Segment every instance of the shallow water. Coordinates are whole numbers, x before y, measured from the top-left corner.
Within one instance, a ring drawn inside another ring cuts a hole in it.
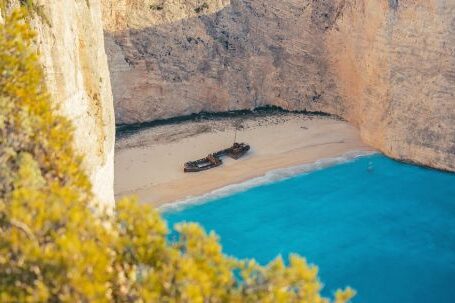
[[[393,302],[408,303],[425,302],[455,302],[455,175],[396,162],[380,155],[374,155],[356,159],[352,161],[277,182],[256,187],[198,205],[189,206],[179,211],[168,210],[164,214],[170,225],[183,221],[195,221],[220,235],[225,253],[241,258],[254,258],[264,264],[280,254],[285,256],[294,251],[320,267],[320,277],[325,286],[324,294],[329,295],[334,289],[350,285],[359,292],[354,302]]]

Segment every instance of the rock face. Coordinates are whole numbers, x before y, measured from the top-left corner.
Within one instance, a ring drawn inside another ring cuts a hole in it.
[[[34,1],[40,8],[40,13],[33,19],[32,24],[38,33],[38,47],[45,72],[48,89],[61,112],[72,120],[75,126],[75,146],[80,153],[85,155],[84,165],[93,185],[93,191],[100,201],[111,207],[114,203],[113,186],[113,160],[115,133],[113,106],[109,74],[104,46],[100,0],[42,0]]]
[[[343,99],[345,110],[343,117],[359,126],[363,139],[368,143],[392,157],[446,170],[455,171],[455,0],[397,0],[381,1],[371,0],[367,1],[347,1],[343,15],[337,22],[338,31],[331,31],[326,38],[326,46],[330,53],[330,65],[337,78],[336,82]]]
[[[272,1],[266,0],[234,0],[228,1],[206,0],[173,0],[158,2],[159,9],[145,1],[124,0],[115,2],[103,0],[106,35],[106,50],[108,55],[112,81],[117,123],[132,123],[183,115],[203,111],[221,111],[253,108],[269,104],[277,105],[287,109],[328,110],[335,111],[341,100],[336,89],[335,76],[330,71],[327,52],[322,38],[328,21],[319,15],[319,9],[311,2],[299,0]],[[331,11],[330,19],[335,19],[342,6],[334,4],[328,7]]]
[[[341,116],[357,126],[366,142],[395,158],[455,172],[455,2],[451,0],[251,0],[157,0],[149,2],[141,0],[102,0],[106,50],[108,55],[117,119],[117,123],[134,123],[177,116],[204,111],[221,111],[253,108],[264,105],[275,105],[292,110],[323,111]]]

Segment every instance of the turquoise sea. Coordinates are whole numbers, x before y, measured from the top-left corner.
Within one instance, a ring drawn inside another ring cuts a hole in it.
[[[264,265],[278,255],[286,256],[292,252],[298,253],[320,267],[320,278],[325,285],[324,294],[330,295],[333,290],[349,285],[359,292],[354,302],[383,303],[455,302],[455,174],[447,173],[397,162],[378,154],[355,159],[341,164],[291,177],[283,180],[261,185],[194,205],[189,204],[178,210],[164,210],[164,215],[170,225],[183,221],[199,222],[208,230],[214,230],[221,238],[225,253],[241,258],[254,258]]]

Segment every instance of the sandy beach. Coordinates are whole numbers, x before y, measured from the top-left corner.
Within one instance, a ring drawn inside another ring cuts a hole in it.
[[[353,151],[372,151],[373,149],[361,142],[358,131],[347,123],[334,118],[291,113],[281,113],[261,116],[244,116],[236,118],[222,118],[197,121],[192,121],[156,126],[139,130],[131,134],[119,136],[116,143],[115,170],[115,189],[116,199],[130,195],[137,195],[140,201],[157,206],[204,194],[231,184],[243,182],[249,179],[263,175],[269,171],[314,162],[320,159],[335,157]],[[202,158],[211,153],[232,145],[237,128],[237,142],[245,142],[251,145],[251,151],[243,158],[236,160],[224,157],[222,166],[201,173],[183,173],[183,164],[187,161]]]

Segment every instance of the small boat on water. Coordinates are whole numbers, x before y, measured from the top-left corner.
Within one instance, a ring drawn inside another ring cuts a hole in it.
[[[250,145],[243,143],[234,143],[232,147],[210,154],[204,158],[199,160],[186,162],[184,165],[184,172],[198,172],[210,169],[221,165],[222,163],[221,156],[228,156],[236,160],[240,158],[246,154],[250,149]]]

